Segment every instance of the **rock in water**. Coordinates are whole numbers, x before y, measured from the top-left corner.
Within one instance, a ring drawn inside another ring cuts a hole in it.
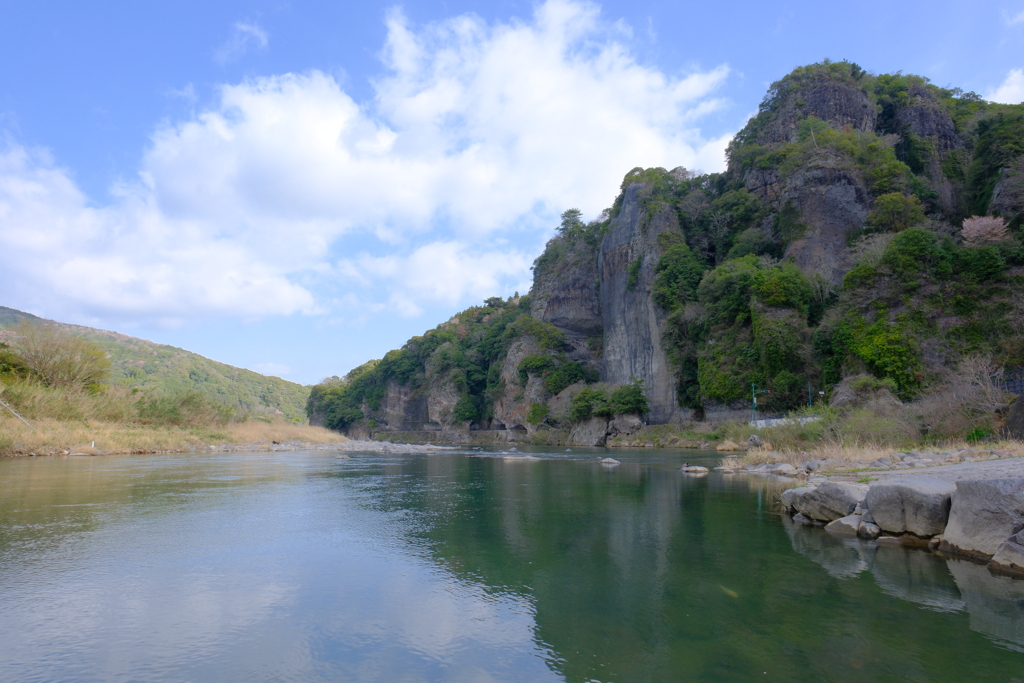
[[[840,535],[847,535],[852,536],[857,534],[862,524],[861,515],[848,515],[835,520],[826,525],[825,530]]]
[[[880,527],[872,523],[863,521],[863,517],[861,524],[857,532],[858,536],[865,539],[872,540],[878,538],[881,533]]]
[[[1004,541],[1024,527],[1024,478],[957,481],[953,495],[949,518],[940,550],[961,554],[978,559],[990,560]]]
[[[795,476],[796,468],[792,465],[788,463],[780,463],[770,467],[768,471],[772,474],[786,476]]]
[[[1024,529],[999,545],[988,567],[1006,573],[1010,573],[1024,577]]]
[[[697,474],[706,473],[710,470],[706,467],[695,465],[688,465],[681,468],[681,471],[686,473]]]
[[[952,494],[956,488],[954,484],[933,478],[913,476],[874,484],[869,490],[865,499],[866,507],[870,510],[874,523],[888,533],[902,533],[909,532],[921,537],[930,537],[942,533],[948,521]]]
[[[868,487],[863,485],[826,481],[813,490],[794,500],[794,507],[806,516],[810,518],[828,522],[851,514],[856,506],[866,495]]]
[[[780,497],[781,502],[788,510],[792,511],[796,509],[796,500],[800,497],[814,490],[815,487],[804,486],[794,488],[785,490]]]
[[[619,465],[621,462],[613,458],[608,457],[601,460],[600,462],[602,465],[613,466]]]

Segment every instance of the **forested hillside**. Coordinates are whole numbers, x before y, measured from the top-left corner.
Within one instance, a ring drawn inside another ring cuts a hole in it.
[[[237,413],[280,414],[289,419],[305,419],[304,408],[309,392],[308,387],[214,361],[188,351],[114,332],[48,321],[11,308],[0,307],[0,329],[13,327],[22,319],[56,325],[68,332],[96,344],[108,354],[111,364],[110,383],[157,395],[178,395],[195,390],[219,404],[234,409]]]
[[[758,399],[763,408],[780,413],[807,405],[809,398],[840,405],[851,385],[925,405],[968,374],[973,378],[1024,365],[1024,105],[993,104],[972,93],[937,87],[924,78],[900,73],[872,75],[851,62],[825,62],[796,69],[771,87],[757,113],[729,144],[727,172],[698,176],[684,169],[634,169],[625,176],[618,198],[597,220],[585,225],[576,210],[566,211],[558,233],[534,264],[534,285],[528,297],[489,300],[373,362],[313,390],[308,407],[311,418],[334,428],[389,431],[432,430],[441,438],[463,441],[471,430],[515,430],[520,433],[563,427],[580,436],[589,420],[601,439],[630,427],[614,415],[640,413],[653,423],[747,416],[752,386],[772,392]],[[960,420],[920,414],[910,433],[987,429],[994,416],[980,409]],[[616,390],[641,386],[646,403],[614,403]]]

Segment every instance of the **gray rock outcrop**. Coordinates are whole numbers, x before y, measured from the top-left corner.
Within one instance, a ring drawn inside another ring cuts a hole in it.
[[[1004,425],[1004,432],[1007,437],[1011,438],[1024,440],[1024,397],[1019,397],[1012,405],[1007,413]]]
[[[857,514],[852,514],[834,520],[824,527],[826,531],[840,535],[853,536],[857,535],[862,523],[862,516]]]
[[[1024,529],[1024,477],[996,479],[958,481],[953,495],[949,519],[940,548],[944,551],[959,554],[986,561],[990,560],[1004,541]]]
[[[601,307],[603,322],[602,380],[611,384],[628,384],[635,379],[643,381],[650,409],[649,420],[655,424],[680,421],[683,412],[676,401],[676,380],[662,344],[662,330],[667,314],[652,300],[651,291],[661,250],[657,242],[658,236],[666,231],[679,232],[679,226],[676,211],[667,205],[649,217],[643,199],[648,189],[644,184],[636,183],[626,188],[620,212],[611,222],[602,243],[599,262]]]
[[[1020,531],[999,545],[988,567],[1001,572],[1024,576],[1024,531]]]
[[[873,522],[884,531],[891,533],[912,533],[921,537],[929,537],[943,533],[948,520],[952,494],[956,488],[954,484],[936,479],[924,477],[906,477],[890,481],[880,482],[871,486],[865,498],[865,503],[873,518]]]
[[[572,445],[583,446],[604,446],[607,438],[608,419],[601,417],[592,417],[587,420],[578,423],[574,426],[570,435],[570,441]]]
[[[794,508],[810,518],[828,522],[851,514],[867,493],[868,487],[863,485],[826,481],[814,489],[797,497],[793,501]]]
[[[797,141],[800,121],[812,116],[828,122],[836,128],[847,126],[863,131],[871,131],[875,129],[878,113],[867,93],[858,87],[834,81],[821,76],[812,82],[792,91],[775,107],[772,118],[756,138],[759,145]]]

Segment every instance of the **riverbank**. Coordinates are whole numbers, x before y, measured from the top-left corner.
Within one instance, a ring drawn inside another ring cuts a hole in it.
[[[340,446],[350,441],[347,437],[323,428],[281,420],[251,420],[223,425],[191,427],[130,425],[95,421],[67,422],[49,419],[33,421],[31,427],[13,418],[0,418],[0,456],[67,455],[78,453],[91,455],[112,454],[182,452],[213,449],[226,450],[286,450]]]
[[[783,491],[778,499],[795,523],[820,527],[837,536],[857,537],[867,542],[923,548],[948,556],[972,560],[986,565],[992,572],[1024,579],[1024,458],[997,451],[970,450],[950,453],[941,464],[923,456],[947,454],[895,453],[871,463],[868,468],[850,471],[837,461],[804,461],[798,469],[788,463],[747,465],[740,472],[758,475],[796,477],[796,485]]]

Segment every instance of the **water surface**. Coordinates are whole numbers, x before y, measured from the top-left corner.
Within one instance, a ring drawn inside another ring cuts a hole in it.
[[[597,462],[608,451],[537,449],[538,460],[506,460],[484,450],[420,456],[353,453],[347,461],[325,452],[250,453],[7,459],[0,463],[0,681],[765,681],[1024,681],[1024,582],[991,577],[984,567],[913,551],[833,538],[822,531],[786,524],[774,503],[780,484],[741,476],[688,477],[677,471],[682,462],[710,461],[714,454],[664,450],[612,451],[623,464],[610,468]]]

